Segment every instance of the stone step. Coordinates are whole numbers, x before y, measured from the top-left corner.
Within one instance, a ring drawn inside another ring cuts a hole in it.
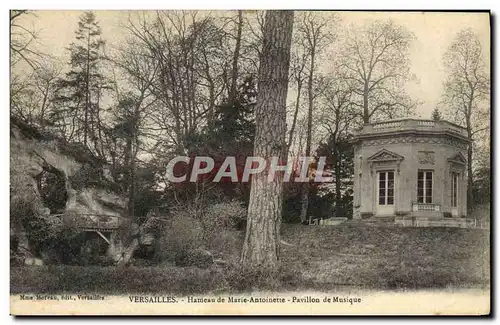
[[[395,220],[395,216],[373,216],[373,217],[362,219],[353,219],[346,222],[345,224],[360,225],[393,225]]]

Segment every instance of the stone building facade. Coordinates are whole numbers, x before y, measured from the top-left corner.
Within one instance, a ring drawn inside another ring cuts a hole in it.
[[[470,142],[464,128],[446,121],[405,119],[365,125],[354,137],[354,188],[353,217],[358,218],[396,216],[429,219],[441,219],[447,217],[465,217],[467,209],[467,186],[466,163],[467,149]]]

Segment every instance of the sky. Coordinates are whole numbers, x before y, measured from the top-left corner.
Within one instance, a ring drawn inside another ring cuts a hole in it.
[[[407,85],[407,92],[414,100],[422,102],[421,106],[417,108],[417,116],[424,118],[430,118],[432,110],[436,107],[440,99],[445,73],[442,63],[442,56],[457,33],[464,28],[472,28],[479,37],[489,67],[490,39],[490,23],[488,13],[438,12],[337,12],[342,19],[342,24],[362,24],[375,19],[391,19],[395,22],[405,27],[417,37],[412,43],[410,50],[411,71],[414,77]],[[45,52],[67,60],[68,56],[67,47],[73,40],[79,16],[82,11],[35,11],[36,15],[26,17],[26,23],[38,31],[38,48]],[[96,15],[102,29],[103,38],[107,41],[108,46],[117,45],[123,38],[125,31],[121,26],[125,24],[130,11],[122,11],[111,10],[107,11],[96,11]],[[330,15],[334,12],[325,12],[324,15]]]

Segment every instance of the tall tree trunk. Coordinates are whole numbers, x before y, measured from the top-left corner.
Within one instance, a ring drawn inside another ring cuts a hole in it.
[[[309,157],[311,153],[312,127],[313,96],[313,82],[314,74],[315,54],[315,50],[314,45],[311,51],[311,56],[310,69],[308,79],[308,113],[307,120],[306,141],[305,156]],[[306,221],[307,217],[309,198],[309,182],[304,182],[302,186],[301,195],[301,209],[300,218],[302,223]]]
[[[342,159],[341,155],[342,155],[341,151],[337,149],[337,145],[335,142],[333,153],[334,151],[334,158],[333,156],[334,161],[335,177],[335,216],[338,217],[340,216],[340,203],[342,199],[341,190],[341,165]]]
[[[363,118],[364,124],[368,124],[369,122],[370,117],[369,112],[369,104],[368,97],[369,93],[368,82],[365,82],[364,84],[363,97]]]
[[[87,43],[86,68],[86,76],[85,78],[86,82],[85,86],[86,86],[85,92],[86,100],[84,123],[85,124],[83,129],[84,131],[84,144],[87,148],[88,146],[88,134],[89,120],[88,122],[89,116],[89,112],[91,108],[90,100],[90,31],[88,31]]]
[[[302,86],[302,80],[299,79],[297,82],[297,93],[294,113],[291,127],[287,144],[287,156],[288,158],[288,153],[290,149],[292,141],[293,141],[293,137],[295,130],[298,113],[300,107],[300,103]]]
[[[43,131],[45,128],[45,112],[47,104],[48,95],[50,86],[50,83],[47,83],[46,89],[45,89],[43,97],[42,104],[40,112],[40,126]]]
[[[132,157],[132,159],[130,163],[129,175],[129,179],[128,200],[128,212],[129,216],[134,217],[135,215],[135,177],[136,161],[135,157]]]
[[[102,127],[100,111],[100,109],[101,87],[99,85],[98,90],[97,96],[96,113],[96,123],[97,133],[98,131],[96,142],[99,141],[99,147],[96,143],[96,150],[99,154],[100,157],[106,159],[104,151],[104,144],[102,132]]]
[[[288,83],[288,75],[290,60],[290,52],[294,15],[293,11],[267,11],[264,29],[262,55],[260,59],[259,78],[259,92],[256,107],[256,130],[254,146],[254,156],[261,157],[269,161],[270,157],[278,157],[279,162],[283,160],[286,150],[286,102]],[[280,229],[282,213],[283,177],[281,173],[270,183],[267,178],[267,172],[261,172],[252,178],[250,198],[248,211],[246,235],[243,247],[241,261],[245,268],[255,267],[273,272],[278,270],[279,264]]]
[[[136,182],[136,165],[138,149],[139,135],[139,122],[141,117],[140,114],[140,107],[143,99],[142,94],[135,107],[133,116],[131,117],[130,126],[129,132],[127,140],[127,148],[126,146],[128,161],[127,169],[128,173],[127,177],[128,203],[128,213],[130,217],[135,217],[135,204]]]
[[[472,158],[473,153],[472,146],[472,142],[469,146],[467,154],[467,160],[468,158],[467,167],[468,178],[467,193],[467,212],[471,212],[474,205],[473,190],[473,179]]]
[[[236,100],[237,83],[238,71],[238,63],[240,52],[241,42],[241,38],[243,23],[243,17],[242,10],[238,10],[238,21],[236,41],[235,49],[233,55],[232,70],[232,74],[231,87],[229,97],[229,102],[232,106]]]
[[[473,170],[472,165],[473,147],[472,149],[473,143],[471,142],[468,147],[467,154],[467,211],[469,214],[472,210],[474,204],[473,193]],[[470,111],[471,113],[471,108],[472,102],[469,106],[468,114],[466,114],[466,126],[468,134],[469,139],[472,139],[472,129],[471,116]]]
[[[125,140],[124,160],[124,164],[126,173],[126,181],[125,186],[123,190],[128,192],[129,187],[130,185],[130,181],[131,169],[130,169],[132,157],[132,135],[127,135],[127,137]]]

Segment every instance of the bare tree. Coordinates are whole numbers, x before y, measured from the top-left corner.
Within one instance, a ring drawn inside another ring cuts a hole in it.
[[[353,81],[356,87],[355,91],[359,100],[355,101],[356,106],[360,108],[364,122],[368,123],[376,117],[393,118],[408,114],[415,105],[404,92],[404,85],[409,77],[409,58],[408,53],[413,35],[403,27],[389,21],[377,21],[358,27],[353,27],[348,31],[346,40],[341,53],[343,62],[343,67],[348,73],[348,78]]]
[[[119,48],[115,57],[110,60],[118,68],[122,77],[121,83],[115,85],[118,104],[114,112],[115,123],[107,135],[107,144],[112,163],[112,174],[116,175],[118,147],[118,140],[123,140],[123,165],[125,172],[125,191],[128,196],[128,212],[130,216],[135,216],[135,206],[137,157],[140,151],[144,151],[143,144],[149,133],[149,127],[152,122],[151,116],[157,107],[157,100],[153,92],[152,85],[158,73],[158,64],[136,39],[130,38],[125,44]]]
[[[294,15],[293,11],[268,11],[265,20],[263,44],[259,73],[259,91],[256,108],[256,131],[254,147],[254,156],[266,158],[278,157],[278,161],[283,161],[286,150],[285,136],[286,132],[286,99],[288,87],[288,80],[290,53]],[[257,267],[271,271],[277,271],[279,266],[280,227],[282,214],[283,176],[275,177],[273,181],[268,181],[266,173],[259,173],[252,180],[246,234],[242,252],[242,263],[244,267]]]
[[[454,40],[444,55],[444,64],[448,71],[447,77],[444,83],[443,103],[448,114],[458,123],[467,129],[468,137],[474,142],[468,147],[467,162],[468,184],[467,192],[468,200],[468,206],[469,212],[473,204],[473,167],[474,147],[479,139],[485,135],[485,131],[489,129],[489,103],[490,81],[482,50],[482,46],[476,34],[470,29],[464,29],[457,34]]]
[[[338,217],[340,211],[342,177],[341,168],[345,153],[342,147],[350,138],[353,129],[359,125],[359,116],[356,111],[356,107],[353,105],[354,89],[349,79],[344,76],[337,74],[329,80],[328,86],[318,102],[321,110],[322,115],[321,119],[323,127],[327,130],[328,148],[332,151],[327,154],[329,154],[334,174],[335,196],[335,213]]]
[[[287,153],[289,152],[293,141],[297,124],[297,119],[301,105],[303,86],[307,77],[306,69],[307,59],[308,56],[305,49],[305,39],[303,38],[301,33],[297,33],[295,28],[295,33],[293,34],[291,56],[290,71],[290,75],[289,79],[294,85],[296,93],[291,126],[289,130],[288,129]]]
[[[237,29],[235,49],[233,53],[232,72],[231,82],[231,86],[229,96],[229,103],[233,103],[235,100],[237,88],[238,67],[238,63],[240,55],[241,42],[243,25],[244,22],[243,17],[243,13],[240,9],[238,12],[238,16]]]
[[[12,117],[18,118],[29,124],[33,123],[36,119],[38,108],[38,99],[37,92],[31,81],[32,76],[31,75],[27,78],[23,78],[18,75],[11,75],[10,96],[10,113]]]
[[[227,42],[231,36],[223,30],[224,26],[218,26],[210,16],[199,19],[196,11],[170,11],[166,12],[157,12],[153,17],[139,16],[135,19],[130,18],[127,28],[133,37],[137,39],[157,62],[159,67],[158,73],[152,85],[153,92],[162,105],[163,109],[158,111],[156,115],[158,130],[167,134],[167,146],[172,144],[180,152],[184,151],[190,138],[198,128],[213,118],[214,107],[224,95],[230,93],[231,71],[231,53],[227,49]]]
[[[44,91],[40,89],[43,76],[53,67],[52,62],[48,62],[48,57],[40,52],[36,47],[37,37],[37,33],[35,29],[29,26],[30,16],[34,16],[33,12],[26,10],[10,10],[10,64],[11,68],[10,81],[11,87],[10,95],[11,99],[10,103],[11,113],[15,116],[22,119],[28,123],[36,123],[40,122],[39,118],[40,110],[40,92]],[[44,112],[44,106],[40,111]],[[45,104],[49,103],[45,100]]]
[[[61,76],[62,70],[61,64],[56,61],[47,59],[42,62],[45,62],[34,70],[33,81],[36,88],[40,95],[39,112],[37,119],[42,129],[44,129],[47,125],[51,125],[50,115],[53,111],[53,98],[57,90],[57,79]]]
[[[242,53],[241,55],[244,71],[249,75],[257,73],[259,66],[259,62],[262,51],[263,34],[265,17],[265,11],[261,10],[258,10],[251,13],[249,12],[244,15],[244,20],[245,22],[243,30],[242,49]]]
[[[307,96],[308,100],[307,123],[306,135],[305,156],[310,156],[311,152],[313,111],[315,98],[320,92],[317,86],[318,81],[317,70],[317,58],[326,48],[333,39],[332,33],[328,30],[328,26],[326,18],[315,14],[311,12],[302,12],[300,16],[300,22],[297,28],[299,39],[302,39],[301,43],[307,56]],[[301,199],[302,202],[300,218],[303,223],[307,218],[309,190],[309,182],[305,182],[303,185]],[[300,99],[298,94],[297,103]]]
[[[22,18],[33,13],[27,10],[10,10],[10,49],[11,59],[10,63],[11,67],[15,66],[17,63],[22,61],[28,64],[32,69],[36,69],[39,65],[38,60],[44,56],[35,47],[35,43],[37,39],[37,32],[33,29],[26,26],[26,22],[24,22]]]
[[[11,82],[11,114],[21,119],[30,124],[35,124],[43,130],[47,127],[53,127],[53,122],[50,117],[54,113],[53,102],[54,96],[57,90],[57,80],[61,74],[62,68],[59,62],[52,60],[47,57],[42,61],[38,61],[44,63],[35,67],[31,74],[23,78],[17,74],[13,76]]]

